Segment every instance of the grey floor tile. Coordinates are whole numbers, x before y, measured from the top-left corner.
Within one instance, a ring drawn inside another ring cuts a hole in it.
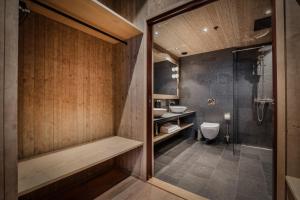
[[[236,197],[236,200],[270,200],[272,199],[271,196],[263,195],[258,195],[254,194],[250,196],[249,196],[242,194],[238,193]]]
[[[204,154],[197,160],[195,161],[202,164],[208,166],[215,168],[218,164],[221,158],[222,157],[217,155],[211,154],[206,153]]]
[[[180,178],[175,178],[173,174],[165,173],[159,173],[154,176],[161,180],[174,185],[178,185],[179,179]]]
[[[155,167],[156,177],[162,180],[213,200],[271,200],[272,194],[272,178],[273,174],[272,165],[272,151],[240,145],[235,145],[236,153],[234,156],[232,152],[232,145],[216,144],[209,145],[190,139],[186,139],[182,141],[176,141],[176,145],[170,144],[162,150],[160,149],[155,157]]]
[[[237,182],[231,179],[226,179],[231,181],[223,181],[225,180],[221,178],[223,177],[213,177],[215,178],[211,178],[204,189],[203,194],[205,196],[209,198],[209,199],[218,200],[225,200],[223,199],[233,200],[235,199],[237,188]]]
[[[200,178],[204,178],[206,179],[210,178],[212,174],[215,169],[214,167],[209,166],[199,163],[194,163],[188,171],[185,172],[192,175],[193,175]]]
[[[197,194],[201,195],[201,191],[205,186],[208,182],[208,179],[204,178],[201,178],[197,176],[195,176],[191,174],[186,173],[179,181],[179,182],[177,186],[187,190],[196,194]]]
[[[157,161],[155,161],[154,166],[154,172],[155,174],[162,170],[162,169],[168,165],[161,163]]]
[[[247,152],[243,152],[242,150],[240,157],[243,158],[245,158],[257,160],[260,160],[259,154],[251,153]]]
[[[259,182],[256,180],[248,178],[243,179],[239,178],[238,183],[238,188],[237,193],[242,194],[246,196],[252,197],[257,197],[258,199],[262,197],[268,196],[267,190],[266,186],[264,182]]]
[[[158,157],[154,159],[160,163],[167,165],[171,163],[174,159],[173,157],[165,155],[161,155]]]

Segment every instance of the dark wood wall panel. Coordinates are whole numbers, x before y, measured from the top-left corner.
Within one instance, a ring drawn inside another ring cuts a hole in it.
[[[19,124],[18,128],[19,140],[19,158],[25,158],[44,153],[91,141],[113,135],[112,77],[112,45],[103,41],[71,28],[48,19],[42,16],[31,13],[20,26],[19,54]]]

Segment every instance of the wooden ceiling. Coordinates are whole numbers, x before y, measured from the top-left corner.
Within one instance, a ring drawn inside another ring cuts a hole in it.
[[[175,17],[155,25],[154,28],[154,42],[164,48],[168,51],[179,57],[182,57],[181,52],[189,52],[186,56],[201,53],[234,47],[241,47],[270,42],[272,38],[271,28],[253,32],[254,26],[254,20],[272,15],[270,13],[266,15],[266,11],[271,9],[271,0],[220,0],[215,2]],[[208,28],[206,33],[203,28]],[[218,26],[217,31],[213,28]]]

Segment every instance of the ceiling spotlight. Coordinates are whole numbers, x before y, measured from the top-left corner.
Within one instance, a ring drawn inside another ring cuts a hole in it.
[[[181,52],[181,55],[187,55],[189,53],[187,52]]]
[[[157,31],[154,32],[155,35],[159,35],[159,32]]]
[[[270,9],[268,9],[265,11],[265,15],[268,15],[272,13],[272,10]]]
[[[203,28],[203,32],[208,32],[208,28],[204,27],[206,28]]]

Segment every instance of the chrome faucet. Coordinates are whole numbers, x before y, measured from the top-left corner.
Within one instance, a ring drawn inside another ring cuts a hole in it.
[[[176,105],[174,104],[176,103],[172,100],[169,100],[168,103],[168,112],[171,112],[170,106]]]

